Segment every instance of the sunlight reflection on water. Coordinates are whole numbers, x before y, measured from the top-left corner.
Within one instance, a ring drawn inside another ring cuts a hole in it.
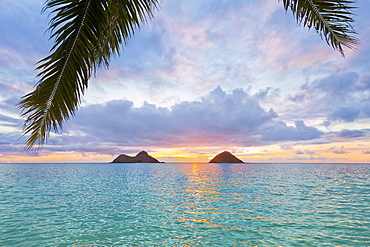
[[[370,245],[370,181],[370,165],[362,164],[194,164],[21,164],[0,164],[0,246],[194,246],[198,245],[205,246],[316,246],[320,245],[339,246],[363,246]]]

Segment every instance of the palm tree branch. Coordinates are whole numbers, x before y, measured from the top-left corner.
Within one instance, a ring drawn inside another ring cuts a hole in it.
[[[355,7],[351,6],[355,1],[350,0],[281,0],[285,9],[286,10],[290,9],[296,18],[297,22],[304,26],[304,27],[313,28],[318,32],[320,36],[325,38],[326,42],[336,50],[339,51],[342,56],[344,56],[343,45],[354,50],[360,42],[354,37],[350,35],[356,34],[351,24],[354,22],[352,17],[353,13],[351,10]]]
[[[62,123],[72,115],[78,107],[81,97],[86,89],[92,72],[103,63],[108,66],[111,55],[119,53],[120,48],[131,36],[136,28],[140,26],[140,22],[145,21],[147,17],[152,17],[152,11],[157,5],[157,0],[82,0],[78,1],[72,0],[49,0],[44,7],[44,11],[51,8],[53,16],[50,21],[49,30],[51,34],[51,38],[55,39],[55,43],[51,49],[51,54],[39,61],[36,68],[39,72],[37,76],[39,80],[34,91],[23,96],[19,106],[23,110],[22,115],[26,117],[23,135],[30,135],[25,145],[27,149],[32,148],[37,143],[41,145],[45,142],[52,127],[56,133],[62,127]],[[133,3],[134,7],[129,8]]]
[[[75,6],[70,0],[67,6],[72,8],[77,7],[83,11],[75,13],[73,18],[70,22],[70,28],[63,33],[61,28],[55,32],[58,36],[56,39],[56,44],[52,47],[53,53],[40,61],[37,69],[42,71],[38,75],[40,79],[35,91],[23,97],[20,105],[25,111],[22,115],[28,115],[26,122],[27,127],[25,127],[24,134],[31,133],[30,137],[26,144],[26,148],[30,148],[38,140],[40,144],[44,143],[46,136],[52,127],[57,131],[57,125],[61,126],[63,118],[68,118],[73,112],[76,107],[76,98],[78,102],[78,96],[84,88],[79,85],[89,76],[83,68],[78,68],[73,76],[70,64],[76,64],[75,58],[76,56],[76,45],[81,36],[81,31],[92,0],[89,0]],[[50,29],[54,29],[59,22],[56,20],[61,19],[61,15],[56,15],[51,21]],[[65,4],[69,1],[56,1],[49,1],[48,8],[59,2]],[[81,82],[74,82],[76,75]],[[31,108],[28,103],[34,104]],[[58,87],[63,84],[62,88]],[[71,77],[69,81],[67,77]],[[68,32],[68,35],[63,35]]]
[[[45,123],[46,120],[47,113],[49,110],[60,82],[62,77],[64,76],[64,72],[72,54],[74,52],[74,48],[77,41],[80,37],[80,33],[84,23],[90,4],[92,0],[87,0],[86,5],[83,12],[81,21],[80,23],[76,34],[72,41],[72,45],[64,62],[61,70],[54,85],[53,89],[47,103],[46,107],[44,111],[44,115],[43,119]],[[65,29],[65,27],[62,28]]]

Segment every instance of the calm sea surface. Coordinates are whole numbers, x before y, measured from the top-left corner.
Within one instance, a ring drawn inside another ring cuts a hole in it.
[[[0,164],[0,246],[370,246],[370,164],[202,164],[198,163],[176,164]]]

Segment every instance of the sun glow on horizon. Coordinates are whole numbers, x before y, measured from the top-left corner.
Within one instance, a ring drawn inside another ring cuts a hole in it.
[[[232,153],[237,157],[245,162],[275,162],[282,163],[286,162],[323,163],[366,163],[370,162],[370,144],[367,142],[342,142],[344,143],[305,145],[278,145],[276,144],[268,146],[252,147],[228,147],[224,146],[216,147],[212,146],[164,148],[136,147],[137,152],[131,152],[127,153],[123,152],[114,155],[95,152],[54,151],[46,150],[16,153],[6,153],[0,154],[0,163],[79,163],[91,162],[96,163],[109,163],[120,154],[124,153],[135,156],[139,151],[143,150],[147,151],[150,155],[162,162],[169,163],[175,162],[176,163],[207,163],[217,154],[224,151],[228,151]]]

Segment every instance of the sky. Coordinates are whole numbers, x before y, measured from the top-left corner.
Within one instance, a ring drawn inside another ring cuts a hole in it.
[[[40,13],[45,0],[0,0],[0,163],[21,162],[110,162],[120,154],[134,155],[143,150],[161,161],[168,162],[207,162],[220,151],[228,150],[246,162],[370,162],[370,19],[370,0],[357,0],[354,27],[361,44],[356,50],[345,49],[345,58],[326,44],[315,31],[299,26],[290,12],[286,12],[278,0],[186,0],[163,0],[154,14],[154,18],[143,25],[128,42],[120,56],[112,59],[109,69],[98,69],[96,75],[90,79],[89,86],[75,115],[63,124],[63,128],[57,133],[51,133],[46,144],[39,150],[23,150],[26,137],[22,136],[23,122],[17,105],[22,96],[32,91],[37,81],[35,63],[49,54],[52,43],[46,30],[48,26],[48,12]]]

